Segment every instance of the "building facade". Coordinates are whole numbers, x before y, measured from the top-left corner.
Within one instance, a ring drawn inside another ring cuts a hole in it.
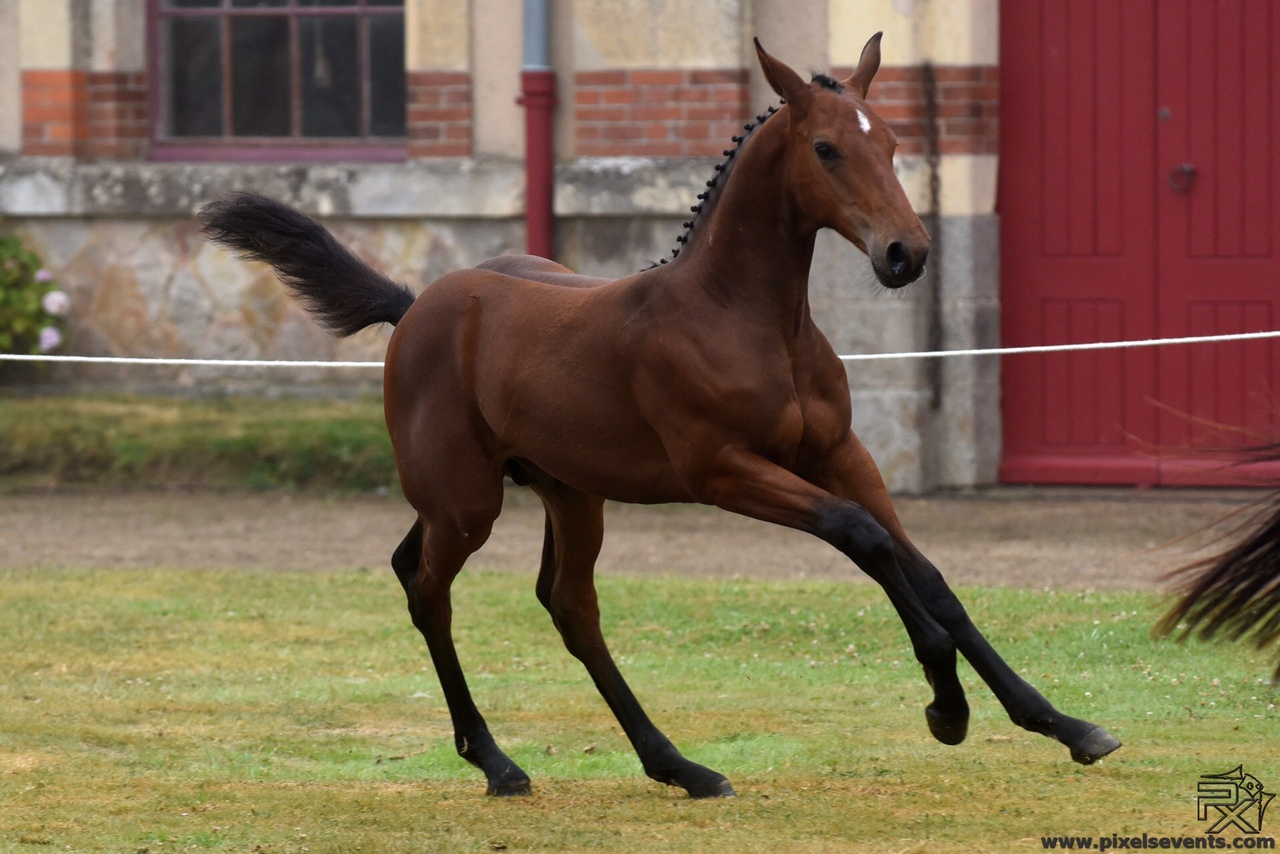
[[[205,202],[230,190],[260,190],[321,217],[346,244],[389,275],[421,288],[448,271],[526,248],[525,117],[521,104],[522,5],[519,0],[365,0],[317,5],[287,0],[13,0],[0,4],[0,227],[17,232],[44,260],[73,301],[64,351],[78,354],[263,359],[381,359],[386,334],[371,330],[341,342],[327,336],[290,301],[267,269],[236,261],[203,240],[191,216]],[[551,0],[550,63],[557,84],[553,136],[555,257],[581,273],[627,275],[668,254],[695,197],[740,125],[776,101],[755,64],[752,37],[796,68],[848,73],[871,33],[884,30],[883,61],[869,100],[901,137],[896,169],[936,241],[927,276],[901,293],[879,289],[862,254],[830,233],[821,235],[811,281],[812,310],[839,353],[995,346],[999,337],[999,230],[996,205],[999,13],[998,0]],[[961,360],[851,363],[854,428],[870,447],[892,488],[903,491],[994,482],[1001,452],[998,360],[982,357]],[[40,372],[40,382],[110,389],[294,391],[377,388],[378,371],[315,369],[270,373],[200,368],[75,366]]]

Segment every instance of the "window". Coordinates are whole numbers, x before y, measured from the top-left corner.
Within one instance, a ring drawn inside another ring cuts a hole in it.
[[[154,129],[153,154],[161,159],[188,157],[340,157],[383,159],[404,156],[406,112],[404,0],[151,0],[151,47]]]

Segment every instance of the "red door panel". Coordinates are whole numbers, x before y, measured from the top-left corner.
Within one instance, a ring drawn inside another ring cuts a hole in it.
[[[1113,0],[1007,0],[1002,9],[1001,167],[999,204],[1002,226],[1002,340],[1006,347],[1153,336],[1155,214],[1149,173],[1155,133],[1150,114],[1140,115],[1129,105],[1151,101],[1154,93],[1154,33],[1150,25],[1154,0],[1118,3]],[[1157,467],[1152,455],[1157,427],[1154,411],[1141,403],[1153,395],[1156,357],[1148,351],[1128,350],[1007,357],[1003,362],[1004,452],[1000,477],[1007,482],[1080,483],[1154,481]]]
[[[1280,142],[1280,63],[1274,46],[1280,43],[1280,11],[1264,0],[1162,0],[1157,25],[1157,97],[1163,110],[1157,123],[1157,161],[1167,178],[1158,185],[1158,239],[1156,268],[1160,285],[1157,311],[1161,335],[1170,337],[1272,330],[1280,319],[1280,172],[1275,151]],[[1170,452],[1162,467],[1162,483],[1210,483],[1224,480],[1222,450],[1280,439],[1276,382],[1280,380],[1280,342],[1266,340],[1173,348],[1161,354],[1159,365],[1160,443]],[[1185,164],[1195,169],[1189,181],[1169,182],[1167,173]]]
[[[1006,0],[1002,4],[1002,95],[999,210],[1002,224],[1002,338],[1006,346],[1272,330],[1280,323],[1280,89],[1280,7],[1268,0]],[[1000,477],[1007,482],[1106,483],[1239,483],[1235,474],[1224,470],[1222,449],[1280,439],[1280,341],[1007,357],[1002,365],[1004,448]],[[1280,477],[1280,466],[1251,474]]]

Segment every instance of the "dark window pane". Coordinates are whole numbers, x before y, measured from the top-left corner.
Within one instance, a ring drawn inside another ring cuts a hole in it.
[[[230,22],[232,46],[232,134],[239,136],[290,136],[291,127],[288,18],[273,17],[233,17]]]
[[[221,32],[218,20],[205,18],[188,19],[174,18],[166,21],[165,32],[166,59],[169,71],[167,101],[168,134],[179,137],[200,136],[217,136],[223,133],[222,116],[223,98],[221,60]]]
[[[403,0],[158,0],[164,66],[163,133],[170,137],[203,137],[285,139],[302,137],[336,139],[403,138],[406,133],[406,96]]]
[[[379,16],[368,17],[370,59],[371,135],[381,137],[401,137],[406,135],[406,95],[404,18],[397,16]]]
[[[299,30],[301,52],[302,132],[304,136],[327,137],[354,137],[360,135],[360,85],[357,18],[343,17],[300,17]]]

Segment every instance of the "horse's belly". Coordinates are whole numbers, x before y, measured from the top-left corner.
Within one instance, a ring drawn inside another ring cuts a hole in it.
[[[525,459],[550,476],[578,490],[610,499],[632,503],[658,503],[690,501],[691,497],[675,471],[658,436],[634,414],[606,401],[582,406],[549,401],[516,408],[495,432],[510,456]]]

